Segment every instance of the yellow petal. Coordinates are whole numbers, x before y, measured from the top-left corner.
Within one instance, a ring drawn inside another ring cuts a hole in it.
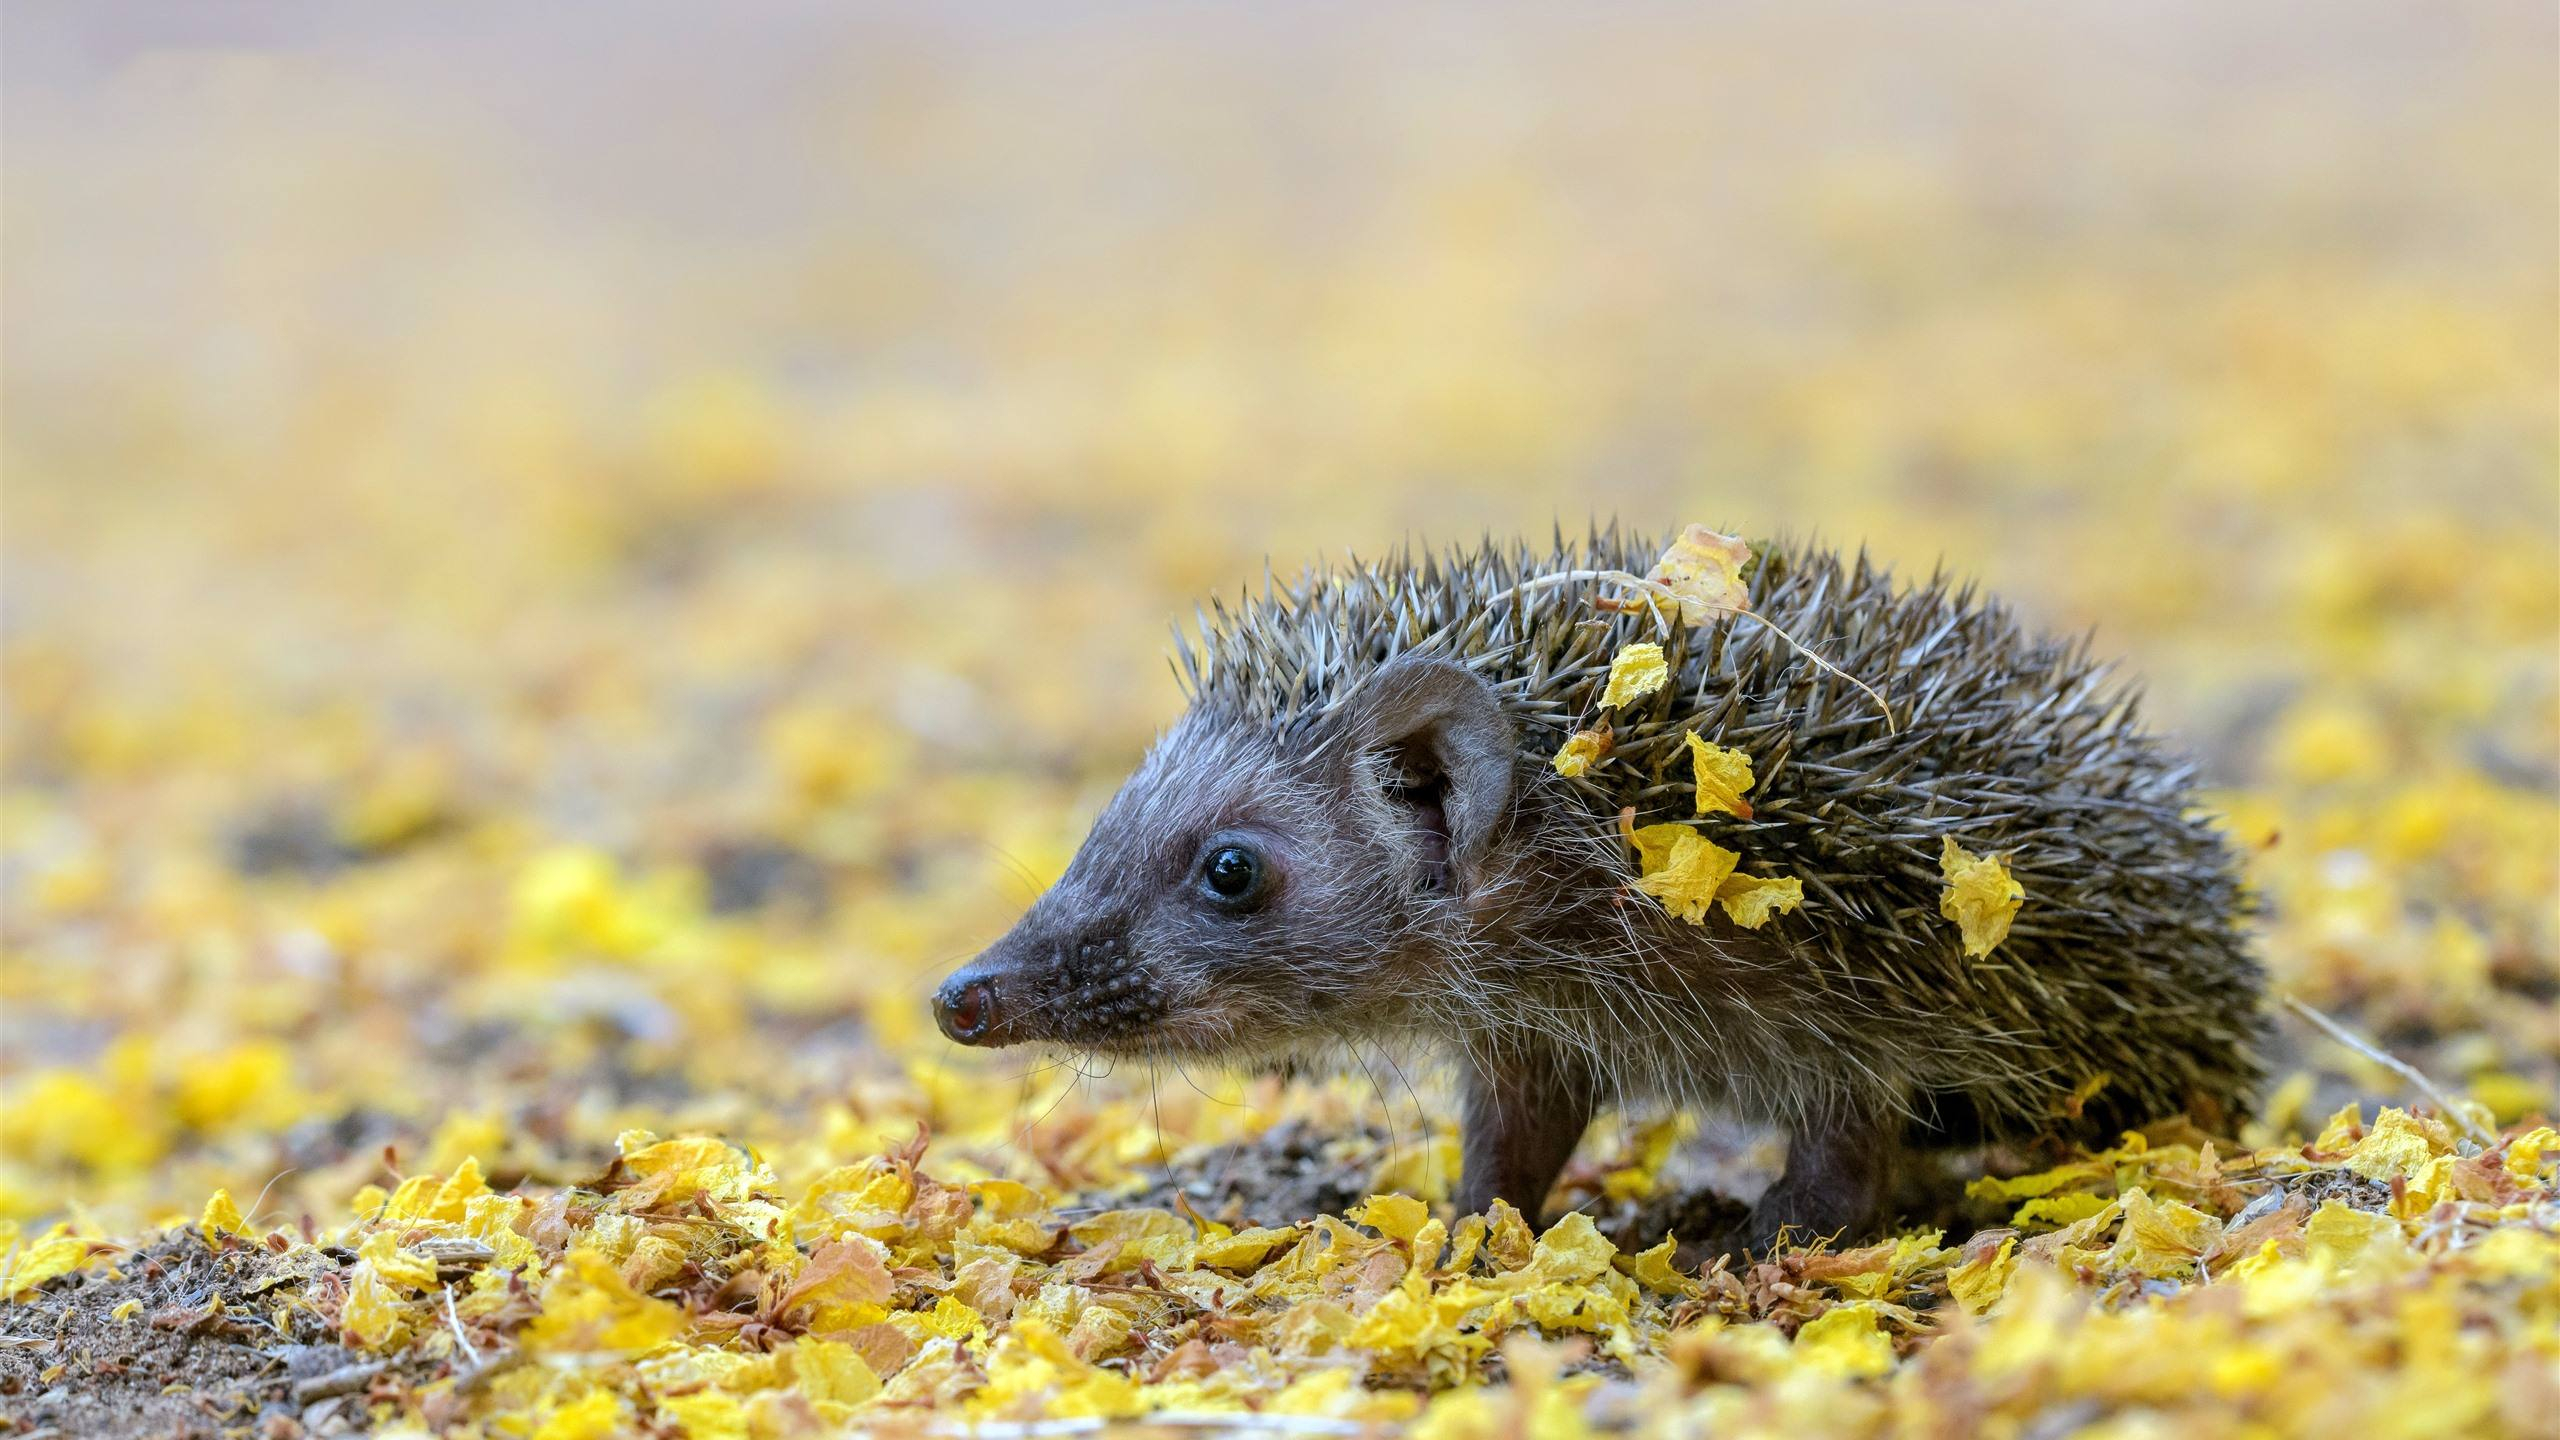
[[[5,1222],[8,1243],[0,1246],[0,1298],[21,1298],[45,1282],[76,1269],[89,1255],[92,1247],[90,1241],[72,1235],[69,1222],[57,1222],[42,1238],[20,1249],[15,1232],[15,1222]]]
[[[406,1335],[406,1307],[403,1297],[368,1265],[360,1265],[353,1271],[340,1312],[340,1323],[344,1337],[365,1348],[389,1349]]]
[[[1795,1336],[1794,1351],[1800,1363],[1818,1372],[1843,1377],[1875,1376],[1893,1368],[1894,1351],[1890,1338],[1878,1327],[1876,1313],[1863,1302],[1837,1305],[1803,1326]]]
[[[692,1394],[660,1397],[657,1403],[660,1411],[676,1423],[678,1433],[690,1440],[750,1440],[748,1415],[738,1397],[721,1390],[704,1390]]]
[[[1735,924],[1746,929],[1758,929],[1774,914],[1793,912],[1802,903],[1802,881],[1793,877],[1759,877],[1736,873],[1727,877],[1718,888],[1717,899]]]
[[[2384,1108],[2373,1126],[2343,1162],[2345,1168],[2367,1179],[2387,1184],[2394,1179],[2413,1180],[2437,1153],[2437,1147],[2414,1116],[2402,1109]]]
[[[1132,1208],[1102,1211],[1075,1222],[1071,1228],[1076,1242],[1089,1249],[1112,1240],[1134,1245],[1157,1238],[1190,1239],[1190,1224],[1173,1213],[1161,1210]]]
[[[984,1317],[953,1296],[946,1295],[937,1300],[931,1311],[911,1312],[898,1312],[900,1318],[917,1317],[927,1333],[965,1341],[984,1333],[987,1324]]]
[[[1299,1232],[1292,1228],[1270,1228],[1256,1227],[1212,1239],[1201,1239],[1193,1249],[1194,1265],[1241,1272],[1258,1267],[1275,1250],[1295,1242]]]
[[[2095,1194],[2076,1192],[2029,1199],[2021,1204],[2010,1222],[2021,1229],[2041,1227],[2061,1228],[2087,1219],[2108,1210],[2114,1202]]]
[[[2004,860],[1996,856],[1986,858],[1968,852],[1950,836],[1943,838],[1940,865],[1944,881],[1940,904],[1941,915],[1961,927],[1964,954],[1978,958],[1986,955],[2005,939],[2025,894],[2022,886],[2012,878]]]
[[[1535,1240],[1525,1220],[1516,1209],[1503,1200],[1496,1199],[1486,1213],[1489,1223],[1484,1247],[1500,1270],[1517,1270],[1529,1264]]]
[[[2387,1216],[2360,1211],[2336,1200],[2326,1201],[2306,1222],[2302,1233],[2309,1256],[2327,1258],[2345,1272],[2371,1266],[2385,1269],[2408,1254],[2404,1229],[2399,1221]]]
[[[811,1400],[857,1405],[877,1394],[882,1385],[874,1371],[850,1345],[806,1335],[789,1349],[791,1371],[799,1392]]]
[[[1616,1253],[1615,1247],[1598,1231],[1588,1215],[1580,1211],[1570,1211],[1538,1239],[1528,1271],[1545,1282],[1582,1281],[1610,1272]]]
[[[607,1440],[627,1432],[628,1427],[620,1398],[612,1390],[592,1390],[577,1400],[551,1412],[534,1434],[533,1440]]]
[[[2548,1126],[2541,1126],[2509,1141],[2503,1168],[2516,1178],[2531,1181],[2537,1178],[2546,1153],[2560,1152],[2560,1132]]]
[[[1983,1177],[1971,1181],[1965,1186],[1967,1197],[1979,1200],[2006,1200],[2048,1196],[2072,1186],[2112,1180],[2113,1170],[2102,1158],[2075,1161],[2047,1170],[2007,1178]]]
[[[217,1189],[205,1205],[199,1227],[202,1234],[209,1241],[224,1233],[247,1237],[251,1235],[245,1219],[227,1189]]]
[[[675,1337],[684,1328],[684,1313],[671,1304],[633,1291],[611,1259],[596,1250],[583,1247],[571,1250],[554,1269],[542,1295],[542,1311],[523,1329],[521,1342],[528,1353],[589,1354],[609,1352],[633,1355],[644,1353]]]
[[[1411,1353],[1454,1345],[1459,1338],[1454,1324],[1421,1288],[1410,1286],[1388,1291],[1362,1318],[1348,1339],[1356,1347],[1393,1353]]]
[[[2109,1257],[2110,1263],[2156,1279],[2191,1274],[2197,1257],[2219,1240],[2223,1227],[2218,1219],[2176,1200],[2154,1200],[2140,1187],[2123,1194],[2123,1227]]]
[[[1647,1289],[1666,1295],[1687,1296],[1699,1292],[1698,1282],[1680,1271],[1675,1263],[1676,1239],[1667,1236],[1661,1243],[1636,1255],[1621,1255],[1616,1262],[1619,1269]]]
[[[2112,1083],[2112,1072],[2100,1071],[2083,1080],[2065,1097],[2053,1104],[2052,1111],[2059,1116],[2076,1119],[2082,1115],[2088,1102]]]
[[[2360,1104],[2350,1101],[2329,1117],[2310,1148],[2327,1157],[2352,1149],[2364,1128]]]
[[[421,1291],[435,1287],[438,1283],[436,1265],[423,1256],[403,1249],[398,1242],[398,1235],[389,1231],[377,1231],[366,1239],[358,1249],[358,1260],[386,1281],[408,1290]]]
[[[1981,1314],[1997,1301],[2004,1292],[2016,1262],[2016,1238],[2005,1235],[1994,1253],[1956,1264],[1947,1271],[1948,1290],[1968,1314]]]
[[[1634,888],[1660,900],[1671,914],[1692,924],[1702,924],[1721,886],[1731,875],[1739,859],[1738,853],[1714,844],[1690,826],[1660,826],[1637,832],[1640,853],[1648,864]],[[1642,842],[1647,832],[1667,830],[1676,831],[1657,865]]]
[[[2451,1155],[2438,1155],[2424,1163],[2415,1175],[2409,1178],[2390,1206],[2390,1213],[2397,1217],[2412,1218],[2424,1215],[2440,1203],[2459,1197],[2453,1193],[2454,1172],[2458,1157]]]
[[[1013,1220],[1042,1214],[1047,1208],[1046,1198],[1039,1191],[1015,1181],[1000,1179],[989,1179],[971,1183],[967,1188],[978,1205],[978,1217],[995,1220]]]
[[[1669,675],[1666,658],[1660,645],[1652,642],[1632,642],[1621,649],[1613,659],[1601,703],[1605,707],[1621,706],[1661,689],[1668,681]]]
[[[1607,757],[1613,742],[1613,733],[1607,726],[1576,731],[1556,753],[1551,763],[1557,773],[1566,778],[1579,777]]]
[[[1349,1214],[1351,1219],[1370,1226],[1389,1238],[1410,1242],[1429,1218],[1428,1208],[1421,1200],[1399,1194],[1384,1194],[1371,1197]]]
[[[1649,874],[1659,869],[1667,861],[1680,837],[1696,834],[1694,828],[1686,824],[1666,823],[1623,830],[1628,842],[1638,852],[1639,874]]]
[[[1680,607],[1683,624],[1695,627],[1715,617],[1748,609],[1750,599],[1740,573],[1753,556],[1750,546],[1739,538],[1718,533],[1703,525],[1688,525],[1647,575],[1669,591]]]
[[[1702,816],[1723,813],[1750,819],[1754,811],[1744,797],[1756,784],[1750,758],[1745,752],[1706,741],[1691,731],[1684,736],[1692,758],[1696,792],[1696,813]]]

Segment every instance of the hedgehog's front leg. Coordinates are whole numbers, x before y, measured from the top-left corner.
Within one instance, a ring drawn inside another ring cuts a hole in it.
[[[1792,1230],[1799,1241],[1837,1236],[1845,1243],[1860,1240],[1885,1221],[1903,1152],[1905,1123],[1901,1114],[1888,1110],[1872,1114],[1827,1116],[1798,1126],[1791,1134],[1785,1172],[1755,1203],[1736,1240],[1740,1247],[1763,1253],[1775,1244],[1782,1231]]]
[[[1462,1174],[1455,1201],[1459,1214],[1481,1213],[1497,1198],[1508,1202],[1535,1224],[1548,1193],[1582,1137],[1594,1110],[1595,1089],[1587,1069],[1564,1056],[1536,1052],[1463,1056]]]

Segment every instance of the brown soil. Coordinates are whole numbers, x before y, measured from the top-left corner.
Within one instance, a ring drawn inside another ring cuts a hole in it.
[[[1171,1208],[1178,1195],[1203,1216],[1227,1223],[1284,1226],[1324,1213],[1338,1214],[1365,1199],[1376,1188],[1371,1178],[1391,1155],[1392,1145],[1385,1132],[1367,1128],[1343,1132],[1323,1131],[1291,1119],[1232,1146],[1203,1146],[1175,1158],[1171,1165],[1149,1171],[1137,1191],[1079,1197],[1077,1205]]]
[[[353,1433],[367,1428],[366,1390],[395,1381],[386,1370],[337,1345],[332,1328],[308,1305],[291,1303],[322,1276],[335,1274],[341,1258],[305,1246],[283,1255],[238,1244],[218,1251],[190,1232],[173,1232],[107,1270],[62,1277],[25,1303],[0,1306],[0,1435],[80,1437],[289,1437]]]

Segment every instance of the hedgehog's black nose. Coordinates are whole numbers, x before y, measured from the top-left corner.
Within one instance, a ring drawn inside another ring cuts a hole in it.
[[[939,1027],[950,1040],[965,1044],[978,1044],[994,1027],[997,1009],[994,985],[991,980],[971,967],[963,969],[947,979],[934,996],[933,1006]]]

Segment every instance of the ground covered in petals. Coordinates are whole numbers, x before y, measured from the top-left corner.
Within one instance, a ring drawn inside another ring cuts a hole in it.
[[[1053,1435],[1116,1422],[1298,1434],[2529,1434],[2560,1413],[2560,444],[2548,17],[2485,7],[2456,42],[2395,10],[2349,6],[2316,38],[2198,7],[2176,38],[1818,12],[1634,17],[1609,36],[1529,20],[1452,58],[1445,27],[1380,12],[1313,36],[1218,11],[1055,34],[1028,20],[754,21],[718,35],[640,33],[601,63],[565,28],[138,48],[12,23],[5,622],[0,622],[0,1434],[788,1437],[856,1429]],[[2280,1007],[2271,1093],[2223,1134],[2171,1120],[2097,1150],[1990,1150],[1915,1184],[1897,1229],[1681,1269],[1667,1237],[1713,1232],[1776,1168],[1772,1140],[1707,1116],[1608,1115],[1536,1221],[1451,1214],[1452,1107],[1426,1056],[1363,1050],[1338,1074],[1279,1077],[954,1050],[924,1014],[930,985],[1020,913],[1175,706],[1165,622],[1322,554],[1578,525],[1595,511],[1653,531],[1820,532],[1920,575],[1942,560],[2138,670],[2248,861],[2272,983],[2343,1030]],[[1983,108],[1912,113],[1909,65]]]

